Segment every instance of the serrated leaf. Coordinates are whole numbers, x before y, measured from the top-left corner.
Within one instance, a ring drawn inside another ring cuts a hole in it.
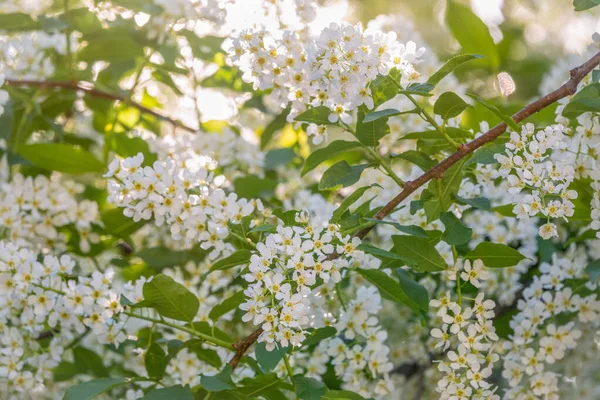
[[[226,364],[223,370],[216,374],[212,376],[204,375],[201,376],[200,381],[202,388],[210,392],[219,392],[221,391],[235,389],[236,387],[231,378],[232,368],[230,364]]]
[[[393,98],[397,95],[399,90],[398,86],[400,79],[400,71],[395,68],[389,71],[387,76],[378,75],[370,84],[371,96],[374,102],[374,107],[375,109],[387,101]]]
[[[482,242],[476,246],[476,248],[468,253],[465,258],[472,260],[480,259],[487,268],[498,268],[511,267],[517,265],[522,260],[527,258],[515,249],[506,245],[500,243]]]
[[[320,125],[325,125],[332,124],[329,120],[329,116],[332,112],[328,107],[324,106],[320,106],[316,107],[310,108],[308,110],[295,117],[295,121],[313,123]]]
[[[366,108],[360,107],[358,113],[358,122],[356,128],[356,137],[364,146],[374,147],[378,146],[380,139],[390,133],[390,128],[388,124],[388,117],[381,117],[369,122],[365,121],[366,113]]]
[[[176,385],[171,387],[156,389],[151,391],[139,400],[173,400],[175,399],[180,400],[194,400],[194,395],[189,386]]]
[[[466,52],[480,54],[484,56],[488,64],[493,68],[497,68],[500,63],[500,59],[497,48],[486,24],[467,6],[460,4],[452,0],[447,2],[445,20],[452,33]]]
[[[208,273],[218,270],[226,270],[234,267],[241,264],[245,264],[249,263],[252,252],[246,249],[242,249],[235,252],[229,256],[218,261],[213,264]]]
[[[339,186],[344,187],[351,186],[359,180],[362,173],[368,166],[368,164],[350,166],[347,161],[343,160],[335,164],[325,171],[318,185],[319,190],[333,189]]]
[[[243,291],[238,291],[232,295],[221,302],[215,305],[211,310],[208,317],[215,321],[222,316],[235,309],[237,309],[240,304],[243,303],[246,297]]]
[[[446,262],[429,239],[410,236],[392,235],[394,244],[392,251],[405,259],[410,260],[413,268],[421,272],[432,272],[445,270],[447,266]]]
[[[382,297],[391,301],[409,306],[412,310],[418,313],[420,308],[418,304],[405,293],[403,287],[396,281],[382,271],[378,270],[374,270],[358,269],[357,271],[366,279],[377,288]]]
[[[596,112],[600,111],[600,83],[594,83],[583,88],[574,96],[570,100],[563,110],[562,115],[567,118],[573,119],[586,112]]]
[[[311,331],[302,344],[304,346],[309,346],[316,345],[321,342],[321,341],[334,336],[337,334],[337,329],[331,326],[325,326],[327,327],[317,328]]]
[[[302,375],[295,375],[293,378],[297,399],[304,400],[320,400],[327,390],[326,386],[322,383],[312,378],[309,378]]]
[[[101,394],[105,393],[118,386],[126,384],[128,381],[124,379],[110,378],[101,378],[85,382],[75,386],[70,387],[66,392],[63,400],[90,400]]]
[[[442,235],[441,239],[450,245],[456,246],[464,244],[468,242],[471,238],[473,233],[472,229],[468,227],[459,219],[451,212],[445,212],[440,215],[440,221],[445,225],[445,230]]]
[[[144,355],[144,362],[148,377],[152,377],[161,378],[169,361],[167,355],[160,345],[155,342],[153,342],[147,350]]]
[[[361,143],[339,140],[332,142],[324,148],[319,149],[310,154],[306,160],[301,175],[303,176],[307,173],[315,168],[323,162],[345,152],[361,147]]]
[[[142,290],[144,299],[142,302],[135,305],[136,306],[152,307],[163,317],[170,318],[181,321],[185,321],[192,322],[196,315],[199,307],[199,301],[197,297],[182,285],[176,282],[169,276],[162,274],[157,274],[152,280],[145,283]]]
[[[257,361],[261,368],[264,372],[268,372],[273,370],[290,350],[289,346],[285,347],[281,346],[275,348],[271,351],[267,351],[265,343],[259,343],[256,347],[255,352],[255,356]]]
[[[490,111],[504,122],[511,128],[516,131],[519,129],[517,124],[512,118],[512,117],[504,114],[495,106],[483,100],[479,96],[472,94],[466,94],[470,97],[479,103],[483,106]]]
[[[459,54],[448,59],[445,64],[428,79],[427,83],[432,86],[432,89],[445,77],[454,71],[454,69],[467,62],[472,60],[482,58],[482,56],[477,54]]]
[[[40,143],[18,147],[18,153],[33,164],[41,168],[51,171],[57,171],[72,174],[92,173],[91,172],[101,173],[105,172],[106,167],[90,153],[79,147],[60,143]]]
[[[463,100],[456,94],[452,92],[444,92],[436,101],[433,109],[434,113],[441,116],[445,120],[456,117],[462,113],[466,108],[473,107],[467,103]]]

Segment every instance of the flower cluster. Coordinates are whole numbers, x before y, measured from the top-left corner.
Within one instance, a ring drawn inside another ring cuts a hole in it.
[[[326,228],[311,223],[307,212],[299,212],[296,216],[297,226],[278,226],[276,232],[266,237],[265,241],[257,245],[256,253],[252,255],[248,270],[244,277],[250,284],[244,292],[247,298],[239,308],[245,312],[242,321],[251,321],[256,325],[260,325],[264,331],[259,338],[258,342],[265,342],[269,351],[277,346],[300,345],[305,339],[305,327],[308,327],[310,303],[307,297],[318,282],[340,282],[343,270],[347,267],[350,259],[363,253],[356,247],[361,243],[358,238],[343,237],[339,232],[339,226],[330,223]],[[341,256],[331,260],[327,257],[337,252]]]
[[[380,396],[386,396],[393,392],[394,387],[388,376],[394,365],[389,361],[390,353],[390,348],[385,344],[388,334],[380,325],[376,316],[381,308],[381,298],[376,288],[365,286],[358,288],[355,299],[351,301],[341,313],[335,326],[340,336],[322,342],[317,349],[331,358],[337,376],[341,377],[344,389],[353,391],[364,396],[370,396],[374,393]]]
[[[82,252],[89,252],[91,244],[99,242],[100,237],[92,228],[100,225],[98,207],[96,202],[88,200],[77,201],[76,196],[84,190],[83,185],[68,181],[61,181],[61,175],[56,173],[48,177],[39,174],[34,178],[15,173],[10,182],[0,183],[0,222],[11,241],[23,240],[33,247],[44,247],[58,249],[65,249],[67,240],[66,229],[72,226],[79,237],[78,245]]]
[[[112,290],[113,270],[109,269],[105,273],[94,272],[91,277],[72,277],[76,262],[67,255],[56,257],[49,255],[44,256],[42,261],[38,261],[37,253],[11,242],[0,242],[0,303],[2,307],[0,318],[2,350],[0,358],[0,381],[9,386],[10,392],[31,393],[43,393],[44,381],[52,378],[52,371],[61,361],[67,344],[88,330],[94,333],[100,343],[117,344],[125,340],[125,335],[122,331],[124,324],[115,318],[122,308],[118,295]],[[50,331],[51,340],[47,347],[43,347],[40,338]]]
[[[287,118],[290,122],[309,107],[326,106],[330,111],[329,122],[335,122],[351,123],[351,111],[364,104],[367,108],[372,109],[374,104],[368,84],[379,75],[387,76],[393,68],[397,68],[404,80],[415,80],[419,75],[412,66],[424,52],[423,48],[417,49],[413,42],[409,42],[406,46],[396,41],[396,34],[364,31],[361,25],[337,24],[333,23],[315,39],[304,43],[296,32],[286,31],[279,37],[262,30],[248,29],[233,38],[229,54],[230,60],[244,72],[243,79],[261,90],[273,89],[272,95],[282,108],[291,101],[291,111]],[[309,126],[310,133],[319,143],[327,132],[316,126]]]
[[[442,379],[438,383],[437,388],[442,400],[475,398],[500,399],[494,393],[496,389],[486,379],[490,377],[492,373],[493,365],[500,357],[494,353],[494,344],[499,338],[492,323],[495,305],[494,301],[485,298],[485,293],[481,292],[473,300],[473,307],[465,307],[460,303],[464,300],[460,297],[458,302],[452,301],[449,293],[439,299],[432,299],[429,305],[438,309],[437,316],[441,319],[442,327],[431,329],[431,335],[436,341],[435,348],[439,348],[445,351],[452,347],[447,353],[448,360],[438,363],[438,370],[444,374]],[[480,279],[485,278],[485,274],[481,273],[482,263],[477,259],[472,266],[467,262],[460,277],[478,285]]]
[[[572,247],[564,256],[554,256],[552,263],[544,263],[540,266],[541,276],[535,276],[530,286],[523,291],[523,299],[518,302],[519,313],[512,318],[510,325],[514,332],[505,346],[509,350],[505,357],[503,376],[507,379],[512,389],[506,393],[506,399],[520,399],[530,395],[546,398],[551,398],[558,395],[558,373],[548,370],[548,366],[565,357],[567,351],[576,347],[581,331],[576,328],[576,321],[582,324],[590,323],[598,325],[600,314],[600,302],[596,298],[596,294],[581,295],[577,293],[582,287],[573,289],[568,281],[582,276],[587,256]],[[556,316],[575,312],[577,320],[563,323]],[[589,282],[587,286],[594,288]]]
[[[238,199],[235,193],[226,194],[223,190],[213,185],[213,174],[202,168],[193,171],[179,167],[172,159],[154,162],[152,166],[143,166],[144,156],[139,152],[136,156],[124,159],[116,159],[109,165],[109,172],[104,176],[111,178],[108,183],[109,201],[124,208],[124,215],[136,221],[154,219],[157,226],[168,225],[172,236],[175,240],[183,239],[187,245],[198,244],[204,249],[212,249],[209,258],[213,259],[220,255],[227,247],[224,239],[228,237],[230,232],[228,224],[239,224],[244,217],[250,215],[254,210],[256,204],[245,199]]]
[[[565,148],[563,129],[562,125],[554,125],[536,132],[533,124],[528,123],[522,129],[521,133],[511,132],[510,140],[506,145],[506,154],[496,154],[495,158],[501,164],[499,172],[500,176],[507,179],[510,193],[514,195],[519,194],[524,189],[528,189],[531,193],[515,197],[517,202],[513,210],[518,218],[527,218],[542,215],[547,218],[547,223],[540,227],[539,233],[545,240],[558,235],[556,225],[550,219],[571,217],[574,212],[574,205],[572,200],[577,197],[577,192],[568,188],[575,177],[574,167],[564,160],[551,160],[551,150],[560,150]]]

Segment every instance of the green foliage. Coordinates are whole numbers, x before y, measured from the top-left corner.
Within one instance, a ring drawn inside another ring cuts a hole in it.
[[[239,291],[224,300],[220,303],[216,304],[210,312],[208,317],[215,321],[216,321],[222,316],[233,310],[238,308],[240,304],[245,301],[245,296],[243,291]]]
[[[357,118],[356,135],[357,138],[364,146],[375,147],[379,144],[379,140],[391,132],[387,122],[389,117],[380,117],[369,122],[365,122],[366,108],[362,107],[359,110]]]
[[[419,285],[407,275],[402,275],[402,283],[400,283],[389,276],[382,271],[376,270],[358,269],[358,272],[377,288],[382,297],[386,299],[397,303],[406,305],[411,308],[414,312],[418,313],[423,306],[426,311],[428,304],[423,304],[423,300],[422,293],[418,287]],[[416,299],[412,297],[416,292],[418,294]]]
[[[469,61],[482,58],[482,56],[475,54],[461,54],[452,57],[446,61],[446,63],[427,80],[427,84],[431,86],[431,90],[444,78],[451,73],[457,68],[463,64]]]
[[[153,377],[160,378],[162,377],[167,366],[169,359],[166,353],[158,343],[153,342],[147,350],[144,356],[144,360],[147,373],[149,377]]]
[[[325,161],[336,156],[361,147],[361,143],[357,142],[345,141],[341,140],[337,140],[332,142],[325,147],[317,150],[310,154],[306,160],[301,175],[303,176]]]
[[[301,375],[294,375],[293,380],[294,384],[297,398],[300,400],[320,400],[327,390],[326,386],[322,383],[312,378],[305,377]]]
[[[250,250],[246,250],[242,249],[235,252],[229,256],[222,259],[213,264],[209,272],[220,270],[226,270],[234,267],[241,264],[245,264],[249,262],[251,254]]]
[[[71,387],[67,390],[63,399],[64,400],[90,400],[101,394],[105,393],[118,386],[123,385],[128,381],[124,379],[108,378],[99,378],[94,380],[85,382]]]
[[[600,276],[600,260],[593,260],[585,269],[585,271],[588,277],[590,282],[595,283],[599,282]]]
[[[513,248],[503,244],[487,242],[482,242],[476,246],[476,248],[467,254],[465,258],[472,260],[480,259],[488,268],[501,268],[514,266],[520,261],[527,258]]]
[[[204,389],[210,392],[219,392],[227,390],[235,389],[236,387],[231,378],[232,369],[231,365],[227,364],[220,372],[212,376],[204,375],[201,376],[200,383]]]
[[[472,235],[472,229],[468,227],[459,219],[451,212],[445,212],[440,215],[440,221],[445,225],[445,230],[441,237],[442,240],[451,245],[460,245],[465,244],[471,239]]]
[[[100,173],[106,171],[106,166],[91,154],[79,147],[58,143],[40,143],[23,146],[19,146],[18,151],[20,155],[38,167],[52,171],[56,171],[73,174],[91,173],[92,172]]]
[[[490,111],[504,122],[511,128],[516,131],[518,131],[518,127],[512,117],[504,114],[495,106],[483,100],[478,96],[472,94],[468,94],[468,96],[475,100],[483,106]]]
[[[336,189],[340,187],[346,187],[352,185],[358,181],[362,173],[368,166],[368,164],[350,166],[347,161],[343,160],[335,164],[325,171],[319,183],[319,190],[327,190]]]
[[[189,386],[176,385],[170,387],[152,390],[140,400],[170,400],[174,399],[181,400],[194,400],[194,395]]]
[[[331,112],[328,107],[322,106],[311,108],[297,116],[295,118],[296,121],[303,122],[313,123],[321,125],[327,125],[332,123],[329,120],[329,116]]]
[[[161,316],[178,320],[192,322],[196,315],[199,307],[199,302],[197,297],[182,285],[174,281],[171,277],[162,274],[158,274],[150,281],[145,283],[143,287],[143,294],[144,300],[140,303],[136,304],[135,307],[150,307],[155,309]]]
[[[258,343],[255,350],[256,359],[261,368],[264,372],[268,372],[273,370],[290,350],[290,347],[277,347],[271,351],[267,351],[265,343]]]
[[[570,100],[563,110],[562,115],[567,118],[573,119],[586,112],[600,111],[600,83],[595,83],[585,87],[574,96]]]
[[[491,67],[495,69],[499,67],[500,61],[497,47],[492,38],[487,27],[483,21],[471,11],[470,7],[459,4],[454,0],[447,1],[445,20],[452,33],[466,52],[480,54],[486,57],[481,60]]]
[[[587,10],[596,6],[600,5],[600,0],[574,0],[573,5],[575,7],[575,11],[582,11]]]
[[[444,92],[438,99],[435,103],[433,109],[434,113],[441,116],[445,120],[456,117],[462,113],[467,107],[472,107],[453,92]]]
[[[430,239],[405,235],[396,235],[391,238],[393,238],[394,246],[392,251],[408,261],[409,266],[420,272],[432,272],[445,270],[448,266],[433,244]]]
[[[287,117],[289,113],[289,108],[286,109],[276,116],[266,127],[262,133],[260,139],[260,148],[263,149],[268,145],[276,133],[285,127],[287,123]]]

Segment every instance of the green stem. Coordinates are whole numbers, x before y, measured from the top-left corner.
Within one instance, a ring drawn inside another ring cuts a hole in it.
[[[339,282],[336,282],[336,283],[335,287],[337,296],[344,311],[347,312],[347,308],[344,300],[343,299],[341,291],[341,286]]]
[[[293,383],[293,371],[290,364],[288,355],[286,354],[285,353],[283,358],[286,369],[286,370],[291,382]]]
[[[396,174],[391,167],[391,165],[380,156],[377,151],[372,148],[365,146],[365,148],[378,162],[384,169],[389,177],[396,183],[401,187],[404,187],[404,181],[400,178]]]
[[[230,235],[231,235],[239,240],[244,243],[249,245],[254,249],[256,249],[256,245],[249,239],[242,236],[237,233],[230,230]]]
[[[207,392],[207,394],[204,398],[204,400],[209,400],[211,397],[213,392]]]
[[[174,329],[189,333],[190,335],[198,337],[217,346],[225,348],[233,351],[234,349],[232,344],[212,336],[204,334],[188,327],[176,324],[163,320],[144,316],[130,312],[124,310],[123,314],[136,318],[163,325],[170,327]]]
[[[459,144],[449,137],[446,131],[439,126],[432,115],[424,108],[419,104],[413,96],[407,93],[403,93],[415,106],[418,110],[424,119],[432,125],[444,138],[447,142],[455,148],[458,148]],[[405,90],[402,86],[388,75],[387,78],[397,86],[399,90]]]

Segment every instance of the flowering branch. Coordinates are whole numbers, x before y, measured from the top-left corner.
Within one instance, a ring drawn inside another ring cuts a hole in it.
[[[403,201],[407,198],[419,188],[434,178],[440,178],[446,170],[465,157],[487,143],[494,140],[507,130],[507,124],[503,122],[499,124],[481,136],[466,144],[460,145],[456,152],[416,179],[405,183],[402,191],[388,203],[376,214],[374,218],[380,220],[387,216]],[[587,75],[600,63],[600,51],[583,64],[575,68],[570,71],[570,79],[558,89],[535,101],[524,108],[511,117],[517,124],[531,115],[536,113],[559,100],[575,93],[580,82]],[[373,229],[374,225],[365,228],[357,233],[356,236],[362,239]]]
[[[381,220],[389,214],[403,201],[419,188],[434,178],[440,178],[446,170],[468,155],[489,142],[494,140],[507,130],[507,124],[502,122],[481,136],[466,144],[459,145],[457,151],[415,180],[404,183],[403,190],[377,213],[374,218]],[[533,102],[512,116],[513,120],[518,123],[561,99],[574,94],[579,84],[594,68],[600,64],[600,51],[586,62],[570,71],[570,79],[558,89]],[[248,348],[256,341],[262,332],[261,327],[247,337],[234,344],[236,352],[230,363],[234,370]],[[372,230],[375,225],[371,225],[359,231],[355,236],[362,239]],[[329,260],[339,258],[340,254],[334,253],[326,259]]]
[[[42,88],[60,88],[75,91],[82,91],[93,97],[123,102],[124,103],[139,110],[144,113],[149,114],[159,119],[167,122],[174,126],[185,130],[192,133],[196,133],[198,131],[189,127],[178,121],[163,115],[128,98],[112,93],[93,88],[88,82],[51,81],[19,80],[6,79],[5,83],[10,86],[26,86]]]

